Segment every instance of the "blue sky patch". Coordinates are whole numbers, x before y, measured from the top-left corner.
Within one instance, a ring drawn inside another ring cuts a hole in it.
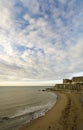
[[[27,47],[21,45],[16,47],[19,52],[23,52],[28,49],[27,48]]]

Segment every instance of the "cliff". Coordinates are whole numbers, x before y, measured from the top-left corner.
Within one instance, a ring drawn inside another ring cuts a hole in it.
[[[58,90],[64,90],[62,89],[67,90],[78,90],[76,91],[81,90],[83,90],[83,76],[79,77],[74,77],[71,79],[63,79],[63,83],[61,84],[56,84],[54,88],[56,90],[60,89]]]

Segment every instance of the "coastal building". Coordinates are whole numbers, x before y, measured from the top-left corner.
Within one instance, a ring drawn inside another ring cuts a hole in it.
[[[72,80],[68,79],[63,79],[63,84],[68,84],[72,83]]]
[[[63,83],[61,84],[56,84],[54,88],[56,91],[57,89],[61,90],[65,89],[66,90],[83,90],[83,76],[81,77],[74,77],[70,80],[71,79],[63,79]]]
[[[83,76],[79,77],[73,77],[72,79],[72,83],[83,83]]]

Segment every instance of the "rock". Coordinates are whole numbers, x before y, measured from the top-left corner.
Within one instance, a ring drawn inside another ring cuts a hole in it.
[[[2,120],[9,120],[11,118],[7,117],[3,117]]]

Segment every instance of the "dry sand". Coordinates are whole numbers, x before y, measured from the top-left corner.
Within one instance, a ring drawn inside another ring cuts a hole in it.
[[[37,119],[36,119],[31,122],[24,125],[19,129],[22,130],[83,130],[83,102],[80,101],[81,97],[81,94],[79,93],[71,93],[57,92],[58,97],[58,101],[52,109],[46,113],[46,115]]]

